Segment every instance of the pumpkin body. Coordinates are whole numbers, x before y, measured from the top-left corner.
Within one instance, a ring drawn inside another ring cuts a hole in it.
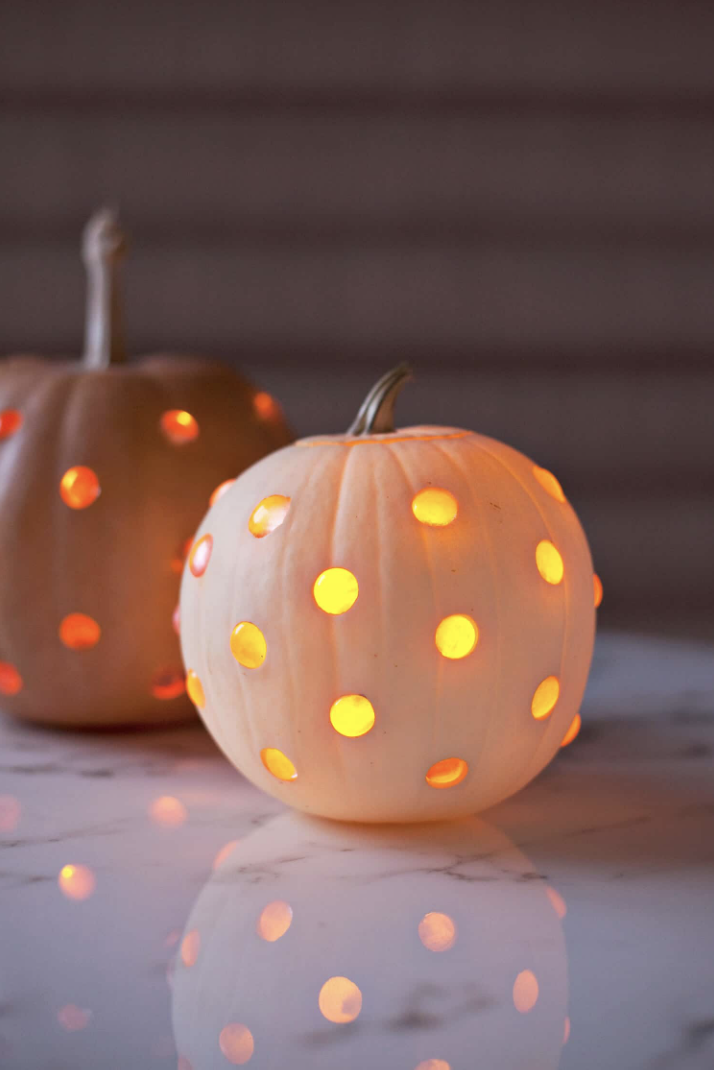
[[[6,360],[0,367],[0,410],[20,414],[20,426],[0,442],[0,553],[5,564],[0,602],[0,686],[3,709],[20,717],[57,725],[102,726],[158,723],[191,715],[193,709],[185,697],[178,641],[171,620],[177,599],[183,545],[189,540],[215,486],[290,439],[279,415],[266,419],[255,406],[255,390],[223,365],[196,359],[161,356],[90,370],[80,362],[52,362],[29,357]],[[92,470],[97,482],[83,505],[81,480],[67,493],[66,473],[76,468]],[[175,412],[190,414],[194,421],[187,431],[161,418]]]
[[[186,568],[182,584],[182,649],[193,692],[209,729],[233,763],[257,785],[302,810],[339,819],[376,822],[437,820],[490,807],[528,783],[555,755],[576,717],[586,683],[594,639],[593,569],[587,542],[576,516],[556,481],[515,450],[484,436],[454,428],[421,426],[383,434],[306,439],[271,455],[244,473],[204,518],[196,537],[212,536],[212,553],[201,576]],[[322,573],[335,568],[353,576],[359,592],[345,586],[326,612],[322,590]],[[290,500],[278,524],[271,529],[256,506],[273,495]],[[419,494],[436,488],[453,507],[431,516],[419,508]],[[543,544],[556,549],[562,570],[541,559]],[[251,632],[243,642],[246,623],[262,632],[264,646]],[[437,632],[446,620],[446,643]]]

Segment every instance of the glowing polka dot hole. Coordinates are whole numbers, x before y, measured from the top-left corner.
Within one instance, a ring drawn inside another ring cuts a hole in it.
[[[101,636],[101,629],[98,623],[90,616],[80,613],[73,613],[66,616],[61,622],[59,629],[59,636],[64,646],[73,651],[79,651],[91,649],[98,643]]]
[[[173,445],[180,446],[191,442],[197,439],[199,435],[199,424],[192,414],[184,410],[168,410],[161,416],[160,423],[161,430],[167,440]]]
[[[445,527],[449,525],[456,519],[458,511],[458,503],[453,494],[447,490],[440,488],[425,488],[416,494],[412,501],[412,510],[414,515],[419,522],[428,526],[437,527]]]
[[[353,738],[362,736],[371,730],[375,722],[375,711],[370,701],[362,695],[345,695],[335,701],[332,705],[330,711],[330,720],[333,727],[340,735]]]
[[[541,577],[551,585],[557,585],[562,581],[564,573],[563,559],[553,543],[548,540],[543,540],[536,546],[536,564]]]
[[[317,578],[314,584],[313,591],[315,600],[320,609],[331,615],[339,615],[351,609],[357,599],[359,591],[358,583],[354,574],[348,570],[340,567],[324,570]]]
[[[212,493],[209,499],[209,507],[215,505],[225,494],[235,482],[235,479],[227,479],[217,486]]]
[[[249,531],[255,538],[262,538],[271,533],[281,526],[289,511],[291,498],[275,494],[262,499],[252,512],[248,522]]]
[[[460,758],[446,758],[435,763],[431,766],[426,775],[426,780],[430,787],[438,789],[445,789],[457,786],[464,780],[468,772],[468,765],[466,761]]]
[[[230,649],[236,661],[244,667],[251,669],[259,668],[264,662],[267,652],[267,646],[265,638],[261,630],[253,622],[243,621],[236,625],[231,634],[230,641]]]
[[[532,700],[531,711],[533,716],[537,721],[548,717],[554,708],[558,700],[560,692],[560,684],[558,678],[554,676],[549,676],[540,683],[535,692]]]
[[[453,947],[456,941],[456,926],[452,918],[444,913],[436,912],[429,912],[422,919],[418,927],[419,938],[426,949],[435,953],[442,953]]]
[[[603,586],[599,576],[594,573],[593,578],[594,605],[596,609],[601,605],[603,598]]]
[[[324,1017],[329,1021],[338,1024],[345,1024],[353,1021],[359,1016],[362,1006],[362,994],[358,986],[348,978],[340,976],[335,976],[326,981],[319,993],[318,1002],[319,1008]]]
[[[285,935],[292,923],[293,913],[292,909],[286,901],[276,900],[266,905],[261,912],[256,924],[256,932],[259,937],[269,943],[275,942]]]
[[[193,669],[188,669],[186,676],[186,690],[189,697],[196,707],[202,709],[205,705],[206,700],[202,683],[198,675]]]
[[[91,468],[84,466],[76,466],[67,470],[60,481],[60,495],[65,504],[74,509],[78,510],[86,508],[92,505],[100,495],[101,489],[97,475]]]
[[[565,747],[572,743],[579,733],[581,728],[581,716],[578,712],[574,718],[560,746]]]
[[[265,748],[261,750],[261,760],[266,770],[270,773],[277,779],[283,781],[292,781],[297,779],[297,771],[295,767],[288,757],[281,750],[274,748]]]
[[[13,409],[7,409],[0,412],[0,441],[12,437],[21,427],[23,423],[23,417],[19,410]]]
[[[554,475],[546,469],[534,465],[533,474],[537,480],[550,496],[563,504],[566,499],[560,483]]]
[[[242,1023],[234,1022],[224,1026],[219,1035],[219,1046],[223,1055],[231,1065],[243,1065],[251,1060],[254,1050],[254,1038],[247,1026]]]
[[[213,546],[213,538],[211,534],[204,534],[193,546],[189,554],[188,562],[190,571],[194,577],[200,578],[205,572],[208,566],[212,552]]]
[[[437,648],[443,657],[453,660],[458,660],[467,656],[472,653],[478,641],[478,628],[475,622],[470,616],[463,614],[453,614],[443,619],[438,626],[435,635],[435,641]]]

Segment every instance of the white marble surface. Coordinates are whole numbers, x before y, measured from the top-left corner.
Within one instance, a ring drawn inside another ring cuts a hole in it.
[[[251,1031],[254,1068],[414,1070],[693,1070],[714,1067],[714,655],[709,647],[613,635],[600,637],[580,736],[533,785],[486,815],[451,825],[374,829],[310,820],[285,811],[241,779],[218,754],[200,727],[137,735],[65,735],[0,722],[0,1065],[4,1070],[213,1070],[233,1065],[221,1050],[221,1031],[241,1023]],[[331,977],[349,977],[363,1002],[356,1020],[332,1023],[319,1011],[320,987]],[[223,1033],[223,1046],[235,1058],[247,1054],[246,1033]],[[83,866],[63,882],[69,891],[91,892],[84,899],[69,898],[57,881],[64,866]],[[211,870],[216,853],[228,842],[238,841],[217,870]],[[270,903],[279,927],[259,918]]]

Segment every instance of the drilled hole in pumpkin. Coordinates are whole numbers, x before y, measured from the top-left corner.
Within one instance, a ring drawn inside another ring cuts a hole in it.
[[[261,538],[271,533],[283,523],[289,510],[291,498],[281,495],[272,495],[263,499],[255,508],[251,514],[248,523],[249,530],[254,537]]]
[[[435,643],[440,653],[446,658],[453,660],[457,660],[465,657],[472,653],[477,644],[479,635],[478,628],[475,622],[470,616],[463,614],[454,614],[443,619],[438,626],[435,635]]]
[[[603,585],[598,575],[594,573],[593,578],[594,600],[594,607],[597,608],[601,605],[603,598]]]
[[[513,987],[513,1002],[517,1011],[524,1014],[530,1012],[537,1003],[539,992],[539,988],[537,979],[534,973],[530,970],[525,970],[518,974]]]
[[[251,1060],[254,1050],[254,1038],[247,1026],[242,1023],[235,1022],[227,1024],[219,1033],[219,1047],[226,1060],[233,1065],[243,1065]]]
[[[185,683],[187,693],[192,702],[200,709],[204,707],[206,702],[205,695],[202,683],[197,673],[190,668],[187,672]]]
[[[294,765],[284,753],[275,748],[265,748],[261,750],[261,759],[265,768],[275,777],[280,780],[287,781],[295,780],[297,777],[297,772]]]
[[[562,503],[566,501],[565,496],[560,483],[556,477],[548,470],[537,466],[533,466],[533,474],[536,479],[551,497]]]
[[[199,539],[193,546],[189,554],[188,562],[191,573],[196,577],[201,577],[205,572],[208,566],[212,552],[213,544],[213,538],[211,534],[206,534]]]
[[[441,789],[453,787],[461,783],[465,778],[468,772],[468,765],[465,760],[458,758],[447,758],[434,763],[426,774],[426,781],[432,788]]]
[[[243,666],[250,669],[254,669],[260,667],[265,659],[267,652],[267,646],[265,638],[261,630],[253,623],[245,621],[235,625],[230,638],[230,649],[235,659]]]
[[[227,479],[217,486],[212,493],[209,499],[209,506],[213,506],[228,490],[235,482],[235,479]]]
[[[449,950],[456,942],[456,926],[452,918],[445,914],[437,912],[430,912],[423,917],[418,927],[419,937],[424,947],[433,952],[439,953]]]
[[[267,392],[262,391],[255,394],[253,401],[254,408],[257,415],[264,420],[276,419],[280,415],[281,409],[279,403]]]
[[[353,1021],[359,1016],[362,1005],[362,994],[358,986],[347,977],[335,976],[326,981],[319,993],[318,1002],[319,1008],[322,1014],[327,1020],[337,1024],[345,1024]]]
[[[181,944],[180,955],[183,965],[189,968],[195,965],[199,955],[201,943],[200,934],[198,930],[194,929],[189,931],[184,937]]]
[[[87,866],[76,864],[67,864],[60,870],[58,881],[59,888],[67,898],[79,901],[89,898],[95,890],[96,882],[93,871]]]
[[[351,694],[340,697],[332,705],[330,711],[330,720],[332,725],[338,733],[344,736],[353,738],[362,736],[371,730],[375,722],[375,711],[370,701],[362,695]]]
[[[548,540],[543,540],[536,546],[536,564],[541,577],[550,584],[557,585],[562,581],[564,573],[563,559],[553,543]]]
[[[23,687],[23,681],[19,672],[15,666],[8,662],[0,662],[0,693],[7,696],[12,696],[18,693]]]
[[[7,409],[0,412],[0,440],[7,439],[16,433],[21,427],[23,423],[23,417],[19,410],[13,409]]]
[[[69,649],[77,651],[90,649],[98,643],[101,636],[101,629],[98,623],[90,616],[80,613],[73,613],[68,615],[61,621],[59,629],[59,636],[63,644]]]
[[[580,714],[576,714],[566,734],[561,743],[561,748],[570,744],[577,736],[581,728],[581,718]]]
[[[199,435],[199,425],[194,416],[187,411],[175,409],[164,412],[160,419],[160,427],[163,434],[170,443],[178,446],[183,445],[195,440]]]
[[[267,904],[259,916],[256,926],[257,934],[264,940],[268,942],[274,942],[281,938],[289,929],[293,918],[293,910],[286,901],[277,900]]]
[[[417,493],[412,500],[412,511],[418,521],[428,526],[443,527],[450,525],[456,518],[458,511],[458,503],[453,494],[447,490],[439,488],[426,488]]]
[[[185,681],[183,673],[169,669],[164,669],[157,672],[153,678],[150,689],[152,696],[160,700],[170,700],[178,697],[184,694],[185,690]]]
[[[313,593],[317,605],[325,612],[332,615],[337,615],[347,612],[354,604],[358,596],[359,590],[357,580],[353,573],[346,569],[337,567],[325,570],[318,576],[314,584]]]
[[[101,489],[97,475],[91,468],[84,466],[74,466],[66,471],[60,482],[60,495],[65,504],[71,508],[79,510],[89,507],[100,495]]]
[[[549,676],[540,683],[533,696],[531,710],[533,717],[537,720],[541,720],[549,716],[556,704],[558,700],[560,692],[560,684],[558,678],[554,676]]]

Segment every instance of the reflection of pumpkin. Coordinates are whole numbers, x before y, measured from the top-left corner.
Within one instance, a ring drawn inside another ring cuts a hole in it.
[[[304,440],[263,460],[241,476],[208,513],[198,530],[201,569],[186,569],[182,589],[182,643],[190,693],[225,752],[251,780],[298,808],[336,818],[375,821],[436,819],[489,807],[527,783],[554,756],[578,712],[590,662],[594,633],[593,572],[587,542],[575,514],[554,477],[508,447],[473,433],[439,426],[391,430],[392,398],[407,373],[399,368],[376,386],[348,434]]]
[[[0,553],[4,562],[0,611],[0,692],[4,708],[20,717],[59,724],[90,725],[164,721],[188,714],[177,640],[170,620],[176,601],[182,546],[192,534],[215,486],[290,438],[276,406],[266,415],[266,400],[229,369],[204,360],[158,356],[126,365],[120,336],[115,275],[123,238],[111,216],[101,213],[87,228],[85,252],[89,273],[87,347],[83,362],[59,362],[27,357],[11,359],[0,367]]]
[[[563,900],[537,878],[530,863],[501,832],[476,819],[440,827],[365,830],[287,813],[239,843],[202,891],[187,924],[173,975],[173,1021],[178,1054],[192,1070],[218,1070],[228,1065],[356,1070],[371,1066],[438,1069],[477,1065],[499,1070],[527,1067],[555,1070],[560,1057],[567,1011],[567,971],[565,947],[558,912]]]

